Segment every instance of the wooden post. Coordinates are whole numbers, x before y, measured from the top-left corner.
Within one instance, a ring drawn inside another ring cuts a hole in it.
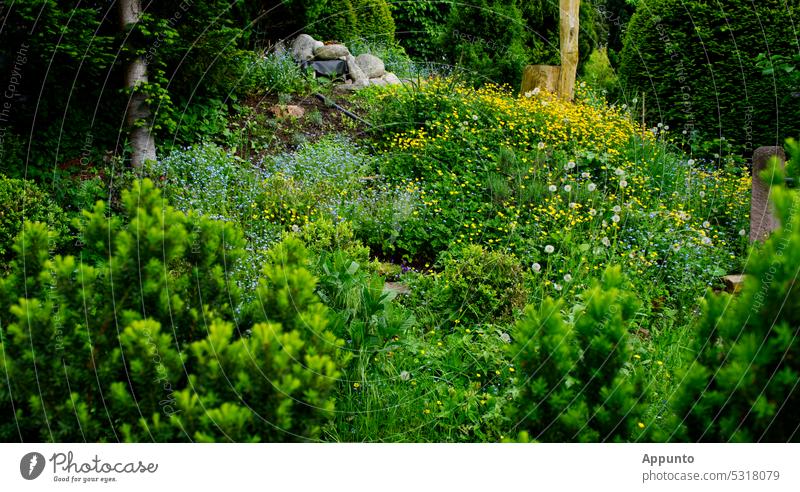
[[[559,0],[560,4],[560,36],[561,68],[560,72],[558,93],[563,97],[570,100],[574,98],[574,91],[579,53],[578,51],[579,21],[579,16],[580,0]]]

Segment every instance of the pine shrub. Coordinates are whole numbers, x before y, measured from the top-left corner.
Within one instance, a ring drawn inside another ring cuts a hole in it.
[[[509,353],[517,369],[521,390],[513,406],[512,416],[521,441],[530,439],[549,442],[619,442],[649,440],[654,438],[657,428],[645,419],[646,407],[643,397],[645,386],[642,374],[630,366],[633,354],[630,344],[629,326],[640,305],[635,294],[629,290],[618,267],[608,268],[601,281],[582,294],[581,301],[565,316],[563,302],[546,298],[539,308],[528,307],[524,317],[517,323]]]
[[[357,20],[357,31],[359,36],[371,42],[377,42],[390,45],[394,43],[395,35],[395,23],[386,0],[354,0],[353,5]]]
[[[28,223],[14,245],[17,256],[8,275],[0,281],[0,351],[5,382],[0,389],[0,441],[282,441],[317,438],[334,407],[332,392],[346,358],[337,352],[341,342],[328,331],[329,313],[315,294],[316,280],[306,267],[308,260],[304,245],[292,237],[274,247],[261,271],[253,303],[243,304],[236,279],[245,253],[242,233],[229,223],[212,220],[192,212],[184,214],[167,205],[154,185],[146,179],[122,194],[123,214],[111,215],[103,202],[84,212],[80,238],[85,245],[78,256],[51,256],[47,247],[52,234],[42,223]]]
[[[688,360],[678,379],[681,384],[673,399],[673,405],[681,422],[674,433],[677,440],[720,442],[800,442],[800,340],[800,285],[797,281],[800,270],[800,193],[777,185],[770,191],[782,226],[752,256],[746,267],[747,276],[743,290],[736,298],[727,294],[709,295],[703,302],[702,318],[698,321],[693,345],[686,355]]]

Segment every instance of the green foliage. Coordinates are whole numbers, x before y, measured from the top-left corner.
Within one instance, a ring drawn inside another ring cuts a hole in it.
[[[611,63],[615,68],[619,66],[619,55],[623,48],[625,30],[635,10],[639,0],[592,0],[591,4],[596,10],[596,20],[597,38],[600,45],[606,47]],[[586,3],[581,6],[582,11],[590,4]]]
[[[607,49],[602,48],[593,51],[586,62],[583,66],[583,73],[582,80],[585,80],[590,86],[596,90],[602,91],[610,101],[615,101],[619,95],[619,91],[618,78],[612,66],[608,56]]]
[[[358,36],[365,38],[372,42],[381,42],[388,45],[394,44],[395,34],[395,24],[388,4],[386,0],[353,0],[353,7],[355,11],[357,20],[357,28]]]
[[[0,174],[0,262],[4,263],[0,269],[4,270],[12,255],[11,247],[14,239],[23,229],[24,224],[32,222],[42,222],[48,225],[52,233],[51,239],[52,243],[48,246],[48,250],[56,250],[63,245],[69,234],[68,222],[62,209],[45,193],[34,183],[26,180],[10,179]]]
[[[518,84],[524,67],[530,60],[543,57],[546,50],[541,43],[530,36],[523,14],[516,1],[500,0],[481,0],[468,4],[457,4],[453,6],[440,48],[445,50],[450,61],[463,69],[468,78],[482,83],[489,82]]]
[[[641,373],[634,371],[631,363],[633,354],[628,331],[640,303],[624,280],[619,268],[609,268],[601,280],[580,296],[581,302],[573,307],[566,317],[562,312],[564,303],[547,298],[538,308],[529,307],[512,334],[514,342],[508,349],[519,372],[521,391],[513,406],[512,416],[517,429],[540,441],[553,442],[627,442],[653,439],[654,426],[644,418],[646,407],[643,396],[645,385]]]
[[[438,53],[444,54],[446,61],[460,70],[470,80],[477,85],[489,82],[519,87],[524,67],[529,64],[559,64],[559,17],[558,2],[539,0],[521,2],[516,0],[482,0],[468,3],[453,2],[446,25],[437,40]],[[596,42],[596,14],[590,1],[584,1],[580,9],[579,67],[592,51]],[[439,61],[439,56],[434,56],[431,61]]]
[[[416,324],[423,330],[410,329],[389,340],[378,349],[359,354],[358,363],[352,366],[347,387],[342,389],[341,412],[331,433],[332,440],[392,442],[492,442],[500,440],[508,426],[505,410],[515,389],[512,381],[513,373],[506,354],[508,335],[500,327],[489,325],[452,325],[453,329]]]
[[[62,0],[19,0],[4,11],[4,28],[0,34],[0,42],[8,55],[0,58],[0,72],[5,80],[16,80],[12,115],[5,136],[23,139],[26,151],[12,149],[2,158],[3,172],[14,175],[26,166],[35,177],[40,169],[50,171],[54,166],[77,158],[95,160],[106,152],[125,153],[125,140],[118,135],[131,91],[122,87],[126,64],[137,56],[143,58],[147,65],[149,83],[138,85],[135,90],[144,93],[152,113],[150,123],[159,136],[191,142],[199,132],[203,138],[221,130],[218,124],[203,127],[200,117],[181,122],[181,115],[186,111],[217,116],[220,103],[225,105],[223,115],[228,113],[227,102],[242,96],[239,83],[243,76],[241,59],[247,57],[240,49],[249,43],[247,28],[259,7],[250,2],[216,0],[181,4],[158,2],[149,4],[139,23],[124,32],[119,23],[118,2],[91,0],[77,4]]]
[[[316,280],[307,269],[307,253],[300,242],[291,238],[273,248],[261,272],[253,305],[242,305],[234,273],[244,255],[242,235],[233,225],[178,211],[167,205],[151,182],[144,180],[122,194],[123,214],[111,217],[102,201],[84,215],[81,236],[85,246],[78,257],[48,256],[49,233],[41,223],[29,223],[17,240],[11,273],[0,281],[0,313],[3,371],[9,382],[0,389],[0,408],[4,416],[0,440],[87,441],[280,441],[317,438],[335,405],[332,393],[347,357],[337,351],[342,343],[328,331],[330,316],[315,294]]]
[[[390,5],[396,26],[396,36],[399,42],[409,54],[417,59],[433,62],[440,61],[441,55],[438,46],[439,39],[445,31],[452,2],[436,0],[420,0],[418,1],[410,1],[392,2]]]
[[[325,253],[339,251],[348,256],[353,261],[361,265],[366,265],[369,261],[369,249],[356,239],[351,223],[347,221],[334,222],[326,218],[320,218],[319,220],[309,223],[298,232],[298,236],[310,251],[319,256]]]
[[[800,131],[800,99],[787,97],[791,90],[786,78],[762,75],[757,63],[759,53],[767,52],[785,54],[796,51],[795,32],[790,22],[775,22],[764,30],[763,19],[783,19],[792,17],[798,6],[796,1],[765,0],[756,4],[743,0],[719,2],[670,0],[650,0],[639,6],[629,25],[619,74],[629,98],[646,92],[648,122],[652,124],[662,122],[686,133],[693,143],[723,138],[737,146],[735,151],[748,155],[755,147],[774,144]],[[723,154],[720,142],[711,153]]]
[[[253,54],[245,71],[246,75],[243,81],[243,88],[245,93],[260,94],[268,93],[275,94],[289,94],[304,93],[309,89],[311,84],[310,80],[288,53],[271,52],[262,56]]]
[[[781,186],[773,186],[770,193],[782,227],[773,233],[761,248],[756,248],[746,266],[746,280],[742,291],[735,299],[726,294],[710,295],[704,299],[693,342],[686,354],[685,368],[678,373],[681,385],[674,396],[672,404],[680,422],[675,432],[675,440],[718,442],[798,442],[797,416],[800,411],[800,396],[797,391],[797,382],[800,377],[798,330],[800,323],[800,288],[796,281],[800,268],[800,194]]]
[[[397,292],[385,289],[383,277],[371,274],[365,270],[344,251],[339,250],[330,253],[324,252],[320,255],[316,269],[319,275],[319,284],[318,293],[325,304],[335,310],[340,319],[343,332],[335,334],[347,340],[348,348],[359,350],[383,347],[390,338],[406,332],[414,323],[414,317],[404,310],[393,304],[392,300],[397,296]]]
[[[524,281],[524,270],[518,259],[511,255],[496,251],[488,251],[480,245],[469,244],[443,252],[436,266],[440,269],[441,274],[435,277],[435,284],[427,289],[433,306],[438,314],[462,323],[502,322],[510,320],[516,311],[520,311],[527,301],[529,293]]]
[[[300,0],[299,2],[295,0],[293,4],[302,4],[305,16],[305,25],[301,27],[303,31],[317,38],[321,37],[325,40],[333,40],[342,42],[350,38],[356,31],[358,19],[352,0]]]

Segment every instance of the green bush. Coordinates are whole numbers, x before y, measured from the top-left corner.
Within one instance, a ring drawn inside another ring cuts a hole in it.
[[[353,7],[355,11],[357,20],[356,28],[359,37],[364,38],[372,42],[381,42],[388,45],[394,44],[395,36],[395,23],[386,0],[353,0]]]
[[[538,308],[528,307],[524,317],[517,323],[509,353],[516,367],[521,391],[511,406],[516,430],[520,432],[520,440],[532,439],[548,442],[628,442],[654,439],[657,428],[645,419],[647,409],[644,399],[644,377],[631,366],[633,353],[628,330],[641,303],[624,280],[619,267],[607,269],[602,280],[583,293],[578,304],[565,316],[562,302],[546,298]]]
[[[586,62],[583,66],[583,71],[582,80],[586,81],[592,88],[603,92],[609,101],[616,101],[619,95],[619,85],[618,78],[613,68],[609,59],[607,49],[603,48],[593,51]]]
[[[24,223],[37,221],[45,223],[53,233],[51,247],[56,249],[66,241],[69,230],[65,214],[57,204],[34,183],[30,181],[17,179],[10,179],[0,174],[0,262],[5,266],[13,253],[11,248],[14,239],[23,228]]]
[[[796,51],[795,32],[792,23],[784,20],[792,17],[798,6],[798,1],[767,0],[755,3],[744,0],[724,2],[669,0],[651,0],[641,4],[629,24],[620,67],[620,79],[630,99],[645,93],[647,117],[651,124],[663,122],[679,132],[683,131],[696,143],[724,138],[736,145],[736,151],[749,155],[753,148],[763,145],[778,145],[787,137],[800,132],[800,99],[784,97],[791,91],[785,79],[763,75],[757,64],[758,54],[766,52],[787,54]],[[765,28],[763,19],[775,19]],[[722,154],[717,143],[715,153]]]
[[[0,339],[6,383],[0,390],[0,441],[280,441],[317,438],[334,405],[332,392],[346,357],[337,351],[341,343],[327,329],[330,316],[315,294],[316,280],[306,268],[308,259],[303,245],[293,238],[273,248],[259,278],[253,305],[243,304],[234,273],[245,254],[242,235],[233,225],[177,211],[165,204],[152,182],[144,180],[122,194],[123,214],[112,217],[102,201],[84,215],[81,237],[85,245],[79,257],[48,256],[49,233],[41,223],[29,223],[17,240],[11,273],[0,281]]]
[[[358,20],[352,0],[293,0],[292,4],[300,4],[300,9],[304,11],[305,25],[300,27],[305,32],[317,38],[328,40],[345,41],[352,36],[357,25]]]
[[[445,30],[452,2],[436,0],[419,0],[394,2],[390,4],[396,27],[396,37],[409,54],[417,59],[428,61],[441,61],[441,54],[438,42]]]
[[[799,442],[798,415],[800,411],[800,394],[797,390],[797,382],[800,378],[800,342],[797,335],[800,322],[800,285],[796,280],[800,270],[800,193],[777,186],[772,188],[771,195],[782,227],[771,235],[761,248],[756,248],[746,266],[746,278],[743,291],[735,298],[725,294],[707,296],[703,302],[702,315],[697,322],[694,340],[686,354],[686,367],[676,375],[681,385],[671,402],[680,422],[675,434],[675,440],[718,442]]]
[[[525,271],[517,258],[512,255],[498,251],[488,250],[480,245],[468,244],[463,246],[456,246],[442,253],[436,264],[439,272],[432,275],[421,276],[412,281],[413,286],[410,303],[422,307],[431,313],[429,322],[436,326],[447,325],[447,321],[452,321],[458,324],[495,323],[511,320],[515,311],[521,311],[528,299],[528,290],[525,284]]]
[[[480,84],[488,82],[518,84],[526,64],[542,55],[543,51],[537,52],[529,47],[542,48],[530,35],[526,28],[527,24],[516,1],[502,0],[481,0],[467,4],[455,4],[452,9],[440,47],[447,55],[450,62],[463,69],[466,76]]]

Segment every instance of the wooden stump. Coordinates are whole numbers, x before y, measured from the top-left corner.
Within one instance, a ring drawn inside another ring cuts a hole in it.
[[[560,75],[560,67],[549,65],[529,65],[524,68],[521,86],[521,92],[523,95],[528,92],[532,91],[536,88],[553,93],[557,91]]]
[[[726,291],[733,294],[739,293],[744,285],[745,275],[739,274],[734,275],[729,275],[722,277],[722,279],[726,286]]]
[[[760,147],[754,150],[752,168],[752,188],[750,222],[750,242],[765,240],[770,233],[779,227],[779,222],[769,201],[770,185],[760,178],[760,174],[767,166],[773,157],[777,157],[781,166],[785,165],[786,157],[782,147]]]

